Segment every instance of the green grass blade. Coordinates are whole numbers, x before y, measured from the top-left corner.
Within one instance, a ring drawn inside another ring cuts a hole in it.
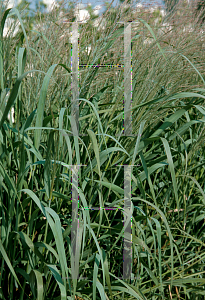
[[[35,244],[34,242],[34,247],[45,248],[46,248],[54,255],[57,260],[58,261],[59,261],[59,257],[57,253],[54,248],[47,244],[42,242],[36,242]]]
[[[108,265],[107,257],[105,252],[103,248],[102,251],[104,262],[105,275],[109,291],[110,295],[111,295],[111,299],[113,300],[113,296],[111,287],[110,278],[109,272]]]
[[[186,177],[191,179],[197,186],[199,190],[202,195],[202,199],[204,206],[205,204],[205,194],[203,190],[198,182],[194,177],[187,175],[178,175],[181,176]]]
[[[47,264],[47,265],[52,273],[56,281],[57,282],[61,292],[61,300],[67,300],[66,289],[64,285],[61,277],[59,271],[55,265]]]
[[[205,85],[205,82],[201,74],[191,61],[184,55],[180,53],[179,54],[187,60],[198,74]]]
[[[101,178],[100,163],[99,150],[96,137],[93,131],[92,131],[88,129],[88,133],[92,141],[94,151],[97,162],[98,170],[100,178]]]
[[[30,277],[30,281],[33,286],[34,284],[35,279],[36,277],[37,287],[37,300],[43,300],[43,294],[44,290],[43,283],[43,278],[41,273],[37,270],[31,270]]]
[[[4,89],[4,57],[3,40],[3,32],[5,24],[5,22],[10,10],[12,9],[10,8],[8,9],[4,12],[4,13],[3,17],[1,21],[1,25],[0,42],[0,88],[2,92]]]
[[[166,226],[168,233],[170,241],[171,251],[171,287],[173,284],[173,274],[174,270],[173,265],[173,240],[174,240],[172,235],[171,232],[169,225],[165,216],[161,210],[156,206],[150,202],[146,200],[142,199],[138,197],[132,197],[133,201],[135,200],[139,200],[146,203],[156,209],[157,211],[161,216]]]
[[[16,14],[18,18],[23,32],[25,39],[27,47],[29,59],[30,59],[30,53],[28,39],[24,26],[22,19],[19,12],[17,8],[13,7],[11,12],[9,13],[8,17],[9,17]]]
[[[161,266],[162,260],[161,245],[161,226],[158,220],[154,218],[151,218],[155,223],[156,224],[157,234],[158,247],[159,259],[159,270],[160,278],[161,292],[163,295],[164,297],[164,292],[162,282],[162,264]]]
[[[48,199],[51,199],[52,195],[51,186],[51,154],[54,138],[55,131],[51,131],[49,135],[48,142],[46,158],[44,168],[44,180],[45,188]]]
[[[1,239],[0,242],[0,251],[2,255],[10,270],[15,279],[21,288],[22,288],[22,287],[15,272],[13,267],[10,261],[4,248]]]
[[[168,64],[168,61],[165,55],[163,50],[162,49],[160,45],[157,41],[157,39],[152,29],[149,25],[150,24],[146,24],[148,23],[142,19],[139,19],[148,29],[152,35],[161,53],[165,59]]]
[[[136,299],[141,300],[147,300],[147,299],[144,295],[143,298],[140,294],[140,293],[136,287],[129,284],[128,284],[115,276],[114,275],[110,273],[110,274],[112,277],[116,277],[116,278],[121,284],[125,286],[125,288],[120,286],[115,286],[117,287],[113,286],[112,288],[114,289],[115,287],[115,289],[123,291],[131,295]]]
[[[152,182],[150,177],[150,173],[143,155],[141,151],[139,154],[142,162],[143,167],[148,183],[149,184],[152,195],[154,201],[156,206],[157,206],[157,203],[155,194]]]
[[[103,185],[104,186],[105,186],[115,192],[116,192],[120,194],[124,194],[124,190],[116,185],[115,184],[103,181],[94,180],[94,181],[99,183]]]
[[[40,93],[37,110],[36,127],[42,127],[43,123],[43,117],[45,104],[46,98],[49,82],[55,68],[56,68],[57,64],[55,64],[51,66],[45,76],[44,79]],[[41,129],[39,129],[35,131],[34,136],[34,145],[37,150],[38,150],[41,138]]]
[[[150,138],[159,136],[165,129],[172,126],[186,111],[186,109],[181,109],[177,111],[172,115],[168,118],[166,120],[160,127],[160,128],[155,131],[150,137]]]
[[[98,253],[96,253],[94,266],[93,277],[93,300],[96,300],[96,294],[97,278],[99,265],[100,261],[100,257]]]
[[[177,209],[179,210],[179,205],[178,192],[176,178],[175,174],[173,161],[171,151],[167,140],[163,138],[161,138],[162,141],[164,146],[167,157],[167,161],[169,165],[171,175],[173,184],[174,192],[177,205]]]
[[[140,127],[136,143],[133,156],[132,159],[132,163],[130,164],[134,165],[138,151],[138,149],[141,137],[145,123],[146,122],[142,122],[140,125]]]
[[[100,294],[101,300],[106,300],[109,298],[107,298],[104,290],[102,285],[98,279],[97,278],[96,285],[98,289]]]
[[[30,74],[30,71],[29,71],[25,73],[17,79],[15,83],[13,88],[12,89],[6,106],[2,117],[0,121],[0,130],[2,127],[4,122],[7,118],[9,112],[11,108],[15,101],[18,94],[19,87],[21,83],[22,80],[26,77],[29,72]]]

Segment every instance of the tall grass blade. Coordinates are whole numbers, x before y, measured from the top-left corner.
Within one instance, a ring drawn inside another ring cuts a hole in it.
[[[176,178],[175,174],[173,161],[171,151],[167,140],[163,138],[161,138],[162,141],[164,146],[167,157],[167,159],[169,166],[172,179],[174,191],[176,201],[177,205],[177,209],[179,210],[179,205],[178,192]]]
[[[44,288],[43,287],[43,278],[41,273],[37,270],[32,270],[30,273],[30,282],[31,286],[35,286],[35,279],[37,283],[37,300],[41,300],[45,299],[43,297]]]
[[[54,65],[50,67],[45,77],[41,88],[40,95],[38,103],[37,111],[36,124],[35,122],[36,127],[42,127],[43,123],[43,117],[45,104],[48,87],[49,81],[52,75],[55,68],[56,68],[57,64],[54,64]],[[38,150],[41,138],[41,129],[37,129],[39,130],[35,130],[34,135],[34,145],[37,150]]]
[[[22,287],[14,270],[14,268],[13,268],[11,263],[4,248],[1,239],[0,241],[0,251],[3,257],[3,258],[7,264],[12,274],[17,282],[21,288],[22,288]]]

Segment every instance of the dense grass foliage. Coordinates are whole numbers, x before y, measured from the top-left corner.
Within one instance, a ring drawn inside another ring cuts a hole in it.
[[[0,225],[0,299],[162,299],[204,299],[205,267],[204,241],[205,197],[204,171],[205,155],[204,143],[205,133],[204,129],[205,115],[204,47],[201,27],[192,20],[193,32],[189,32],[188,27],[190,19],[178,20],[171,16],[172,29],[164,28],[163,21],[158,12],[149,16],[147,12],[133,13],[132,9],[120,7],[117,11],[106,10],[106,28],[94,27],[91,20],[79,27],[79,64],[123,64],[124,52],[124,25],[118,21],[139,21],[132,25],[132,129],[135,136],[123,136],[123,69],[107,67],[80,67],[79,90],[80,134],[86,134],[78,137],[72,135],[75,126],[71,113],[71,44],[69,38],[70,25],[60,23],[60,16],[55,10],[42,22],[40,18],[34,29],[25,29],[22,13],[17,10],[4,9],[1,16],[0,65]],[[123,280],[123,210],[82,210],[87,207],[124,207],[124,168],[116,165],[136,165],[132,170],[132,281]],[[72,220],[71,165],[86,165],[79,168],[78,188],[79,194],[79,280],[73,281],[71,267],[71,224]],[[10,32],[3,37],[5,22],[14,13],[22,28],[14,38]],[[13,106],[15,113],[15,122],[7,117]],[[92,48],[89,54],[86,48],[89,44]]]

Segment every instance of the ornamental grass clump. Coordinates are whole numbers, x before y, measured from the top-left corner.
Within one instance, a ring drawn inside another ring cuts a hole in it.
[[[1,98],[0,115],[0,230],[0,299],[7,299],[197,299],[204,299],[204,221],[205,207],[204,164],[205,117],[204,46],[201,28],[188,10],[184,20],[182,14],[183,5],[179,4],[174,13],[156,20],[153,13],[143,10],[139,12],[121,6],[114,10],[108,7],[102,18],[106,18],[105,28],[93,26],[92,19],[79,26],[79,136],[76,135],[76,127],[71,108],[72,97],[71,48],[70,38],[71,26],[70,22],[75,20],[71,10],[67,15],[67,23],[61,23],[59,16],[60,6],[42,18],[36,19],[32,29],[25,29],[23,12],[13,9],[2,8],[0,50],[0,94]],[[124,46],[124,25],[126,21],[136,21],[132,25],[132,136],[123,136]],[[130,280],[123,278],[124,216],[125,192],[124,179],[125,165],[132,165],[132,196],[131,200],[132,218],[132,268]],[[3,36],[5,21],[11,17],[18,18],[21,28],[14,37],[11,31]],[[72,224],[78,218],[78,235],[79,241],[74,262],[71,242]],[[76,219],[72,220],[72,203],[77,184],[79,197],[78,212],[75,208]],[[79,278],[75,281],[73,265],[79,266]],[[14,122],[8,119],[8,114],[13,107],[15,114]],[[79,172],[74,181],[73,168]],[[90,53],[85,49],[91,47]]]

